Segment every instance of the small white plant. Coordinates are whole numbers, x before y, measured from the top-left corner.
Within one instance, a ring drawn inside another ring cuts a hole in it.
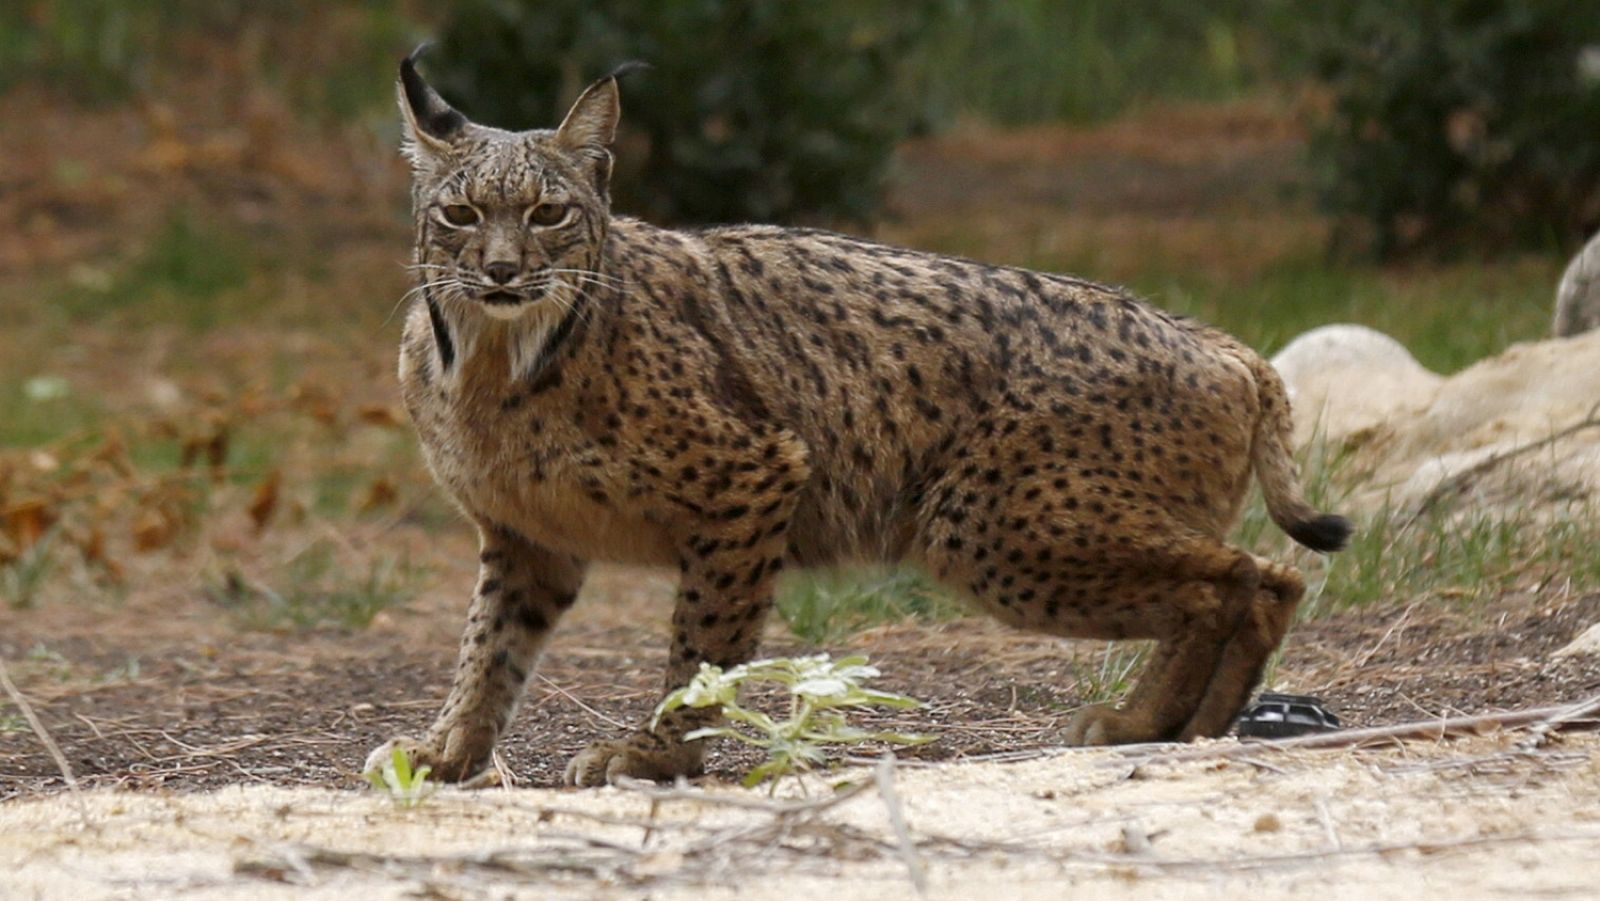
[[[934,740],[931,736],[862,730],[846,723],[845,709],[877,706],[904,709],[920,707],[922,703],[908,697],[865,687],[862,683],[881,674],[878,669],[867,664],[866,656],[849,656],[836,661],[825,654],[798,658],[781,658],[751,662],[726,670],[704,663],[689,684],[669,694],[656,709],[656,721],[667,712],[682,707],[719,707],[730,724],[691,731],[685,738],[725,737],[764,749],[768,759],[748,773],[743,783],[750,787],[767,779],[798,774],[826,761],[825,745],[846,745],[872,741],[903,745],[921,744]],[[789,716],[782,720],[740,705],[737,698],[740,687],[750,683],[775,683],[785,686],[790,696]]]
[[[362,774],[375,789],[386,792],[398,807],[415,808],[437,789],[437,785],[427,782],[432,767],[424,764],[413,771],[410,760],[404,751],[397,747],[392,750],[390,760],[380,767],[373,767]]]

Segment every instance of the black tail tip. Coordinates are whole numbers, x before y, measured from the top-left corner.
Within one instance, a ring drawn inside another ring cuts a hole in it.
[[[1344,549],[1352,532],[1352,526],[1349,520],[1342,516],[1330,514],[1324,514],[1296,524],[1286,531],[1297,542],[1313,550],[1321,552],[1334,552]]]

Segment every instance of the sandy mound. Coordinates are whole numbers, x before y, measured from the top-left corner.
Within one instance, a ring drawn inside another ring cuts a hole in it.
[[[1484,503],[1523,504],[1600,497],[1600,428],[1579,425],[1593,419],[1600,401],[1600,332],[1519,345],[1447,378],[1425,370],[1394,340],[1363,326],[1337,325],[1316,329],[1296,339],[1273,359],[1295,396],[1296,438],[1304,444],[1320,436],[1331,447],[1353,451],[1355,471],[1369,474],[1357,503],[1378,504],[1386,498],[1404,507],[1420,503],[1448,479],[1467,484]]]
[[[189,796],[104,792],[30,799],[0,806],[0,863],[9,897],[137,897],[580,897],[873,899],[912,896],[911,872],[925,874],[928,898],[1058,898],[1073,890],[1098,898],[1276,897],[1314,894],[1327,898],[1580,895],[1589,890],[1599,849],[1600,737],[1579,734],[1539,749],[1524,734],[1504,733],[1463,742],[1419,743],[1379,751],[1263,749],[1230,759],[1141,749],[1074,751],[1032,761],[897,768],[887,796],[870,768],[843,773],[863,788],[843,800],[795,801],[786,813],[760,793],[723,788],[683,790],[697,798],[653,799],[633,789],[441,791],[413,810],[398,809],[376,794],[251,786]]]

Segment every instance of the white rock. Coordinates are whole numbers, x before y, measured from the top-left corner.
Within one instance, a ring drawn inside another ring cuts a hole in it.
[[[1563,657],[1585,655],[1600,655],[1600,622],[1590,626],[1590,627],[1567,645],[1555,652],[1553,656],[1558,657]]]
[[[1551,332],[1557,337],[1567,337],[1600,327],[1600,234],[1596,234],[1571,261],[1565,271],[1558,287],[1555,315]]]
[[[1443,379],[1422,366],[1400,342],[1377,330],[1354,324],[1333,324],[1310,330],[1291,341],[1271,361],[1288,386],[1295,411],[1297,442],[1304,444],[1317,436],[1338,445],[1354,435],[1369,431],[1411,411],[1426,408]]]

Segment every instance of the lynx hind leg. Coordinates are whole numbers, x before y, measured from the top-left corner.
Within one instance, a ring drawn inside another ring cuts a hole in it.
[[[1165,624],[1152,655],[1121,707],[1103,703],[1080,710],[1068,727],[1066,737],[1072,744],[1094,745],[1176,740],[1202,707],[1213,680],[1257,590],[1258,576],[1252,560],[1239,554],[1237,563],[1223,574],[1185,581],[1165,580],[1118,586],[1150,608],[1151,619]]]
[[[1261,586],[1255,593],[1247,614],[1229,639],[1199,707],[1180,735],[1181,740],[1225,735],[1259,683],[1268,660],[1284,640],[1305,589],[1303,577],[1296,569],[1257,558],[1256,563],[1261,573]]]
[[[1016,505],[1005,520],[963,522],[964,535],[944,525],[936,508],[927,535],[929,568],[952,588],[969,591],[985,609],[1011,625],[1068,637],[1157,640],[1157,646],[1122,708],[1102,704],[1083,710],[1068,728],[1068,739],[1081,745],[1176,740],[1199,710],[1229,642],[1248,613],[1262,578],[1254,558],[1215,539],[1184,530],[1161,511],[1129,507],[1113,522],[1062,518]]]

